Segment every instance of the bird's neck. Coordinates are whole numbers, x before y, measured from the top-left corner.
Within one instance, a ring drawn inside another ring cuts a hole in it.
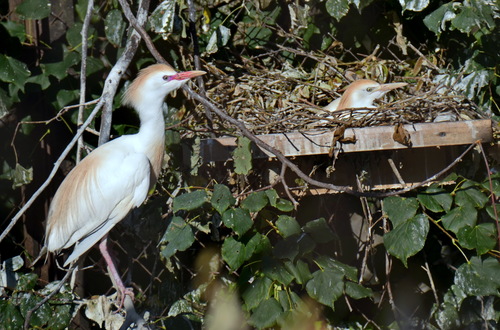
[[[158,111],[139,111],[140,120],[141,122],[139,131],[136,136],[140,142],[139,148],[142,148],[144,153],[149,159],[155,175],[154,181],[156,181],[162,166],[164,151],[164,146],[165,134],[164,136],[165,125],[162,110],[161,112],[161,105],[157,107]]]

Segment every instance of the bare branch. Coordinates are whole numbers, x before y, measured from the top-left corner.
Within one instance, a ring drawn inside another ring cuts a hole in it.
[[[77,127],[83,124],[83,114],[85,107],[82,105],[85,103],[86,87],[87,58],[88,48],[88,31],[92,14],[94,4],[94,0],[89,0],[86,15],[84,19],[83,26],[81,31],[82,41],[82,46],[81,55],[82,53],[80,76],[80,106],[78,110]],[[76,156],[76,163],[80,163],[83,146],[83,136],[80,136],[78,140]]]
[[[100,135],[98,144],[101,145],[109,140],[111,128],[113,101],[115,95],[118,87],[118,83],[128,67],[136,52],[140,43],[141,37],[134,29],[127,41],[124,51],[111,70],[106,80],[106,84],[103,90],[102,98],[106,100],[101,117]],[[138,15],[136,21],[139,26],[143,26],[146,22],[149,5],[149,0],[144,0],[139,3]],[[130,11],[130,9],[127,4],[128,11]],[[125,1],[120,1],[121,3]]]
[[[194,61],[195,69],[197,70],[201,70],[200,53],[197,33],[196,28],[196,9],[193,0],[187,0],[187,4],[189,9],[189,30],[193,44]],[[202,76],[198,76],[196,79],[197,84],[201,95],[206,96],[205,88]],[[213,118],[212,114],[209,109],[205,107],[205,115],[206,115],[211,129],[213,125]]]

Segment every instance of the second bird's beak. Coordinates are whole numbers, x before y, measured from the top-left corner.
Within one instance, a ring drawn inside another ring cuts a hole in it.
[[[174,75],[173,75],[171,79],[176,80],[184,80],[199,76],[206,74],[206,72],[204,71],[186,71],[184,72],[179,72]]]
[[[388,91],[408,85],[407,83],[389,83],[385,84],[382,84],[376,89],[377,91],[388,92]]]

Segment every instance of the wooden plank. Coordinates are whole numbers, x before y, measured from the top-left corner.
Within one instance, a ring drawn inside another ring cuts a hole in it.
[[[492,142],[492,124],[490,119],[476,120],[452,122],[424,123],[403,125],[410,135],[413,148],[460,145],[470,144],[476,141]],[[333,131],[307,131],[261,135],[257,136],[262,141],[279,150],[288,157],[324,154],[328,154],[333,138]],[[342,149],[344,153],[383,150],[407,149],[407,147],[393,140],[394,126],[375,126],[377,127],[347,128],[343,137],[356,137],[356,143],[350,143],[342,144]],[[231,136],[226,138],[208,139],[201,141],[201,155],[204,162],[217,161],[225,161],[231,158],[231,153],[236,146],[236,138]],[[271,153],[254,146],[253,158],[275,157]]]

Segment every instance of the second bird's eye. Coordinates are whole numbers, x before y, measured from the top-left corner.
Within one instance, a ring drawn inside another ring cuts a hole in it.
[[[164,79],[162,80],[169,81],[171,80],[171,76],[167,75],[164,75],[162,78]]]
[[[369,87],[367,88],[366,89],[367,92],[372,92],[374,89],[374,87]]]

